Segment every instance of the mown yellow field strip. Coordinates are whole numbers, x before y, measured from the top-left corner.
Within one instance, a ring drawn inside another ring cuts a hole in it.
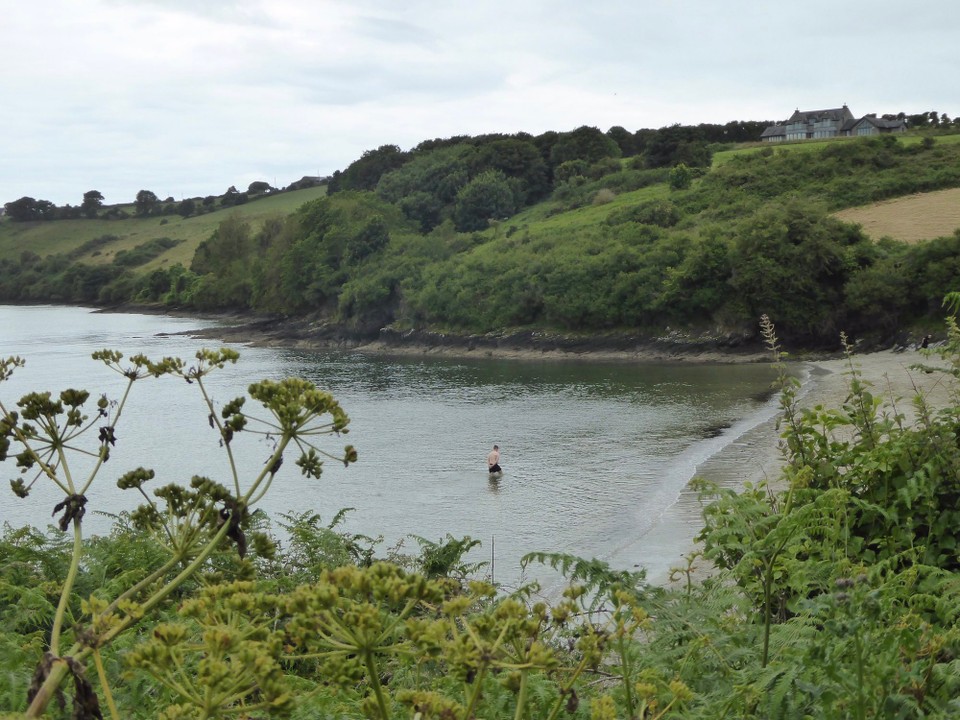
[[[960,227],[960,188],[918,194],[845,210],[835,213],[839,219],[861,225],[865,233],[875,240],[884,237],[889,237],[906,242],[917,242],[943,236],[949,236]]]

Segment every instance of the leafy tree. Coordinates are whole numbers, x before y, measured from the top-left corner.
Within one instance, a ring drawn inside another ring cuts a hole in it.
[[[60,211],[52,202],[45,200],[37,200],[26,196],[4,205],[6,214],[14,221],[47,221],[57,219]]]
[[[160,201],[157,195],[151,191],[145,190],[141,190],[136,194],[135,205],[135,212],[137,216],[147,216],[155,212],[160,207]]]
[[[712,319],[721,313],[730,300],[731,292],[730,281],[733,271],[729,257],[728,241],[716,231],[712,231],[691,247],[686,253],[681,263],[668,269],[665,274],[661,291],[654,306],[666,316],[675,318],[681,322],[688,322],[694,318]]]
[[[58,218],[59,210],[52,202],[45,200],[37,200],[26,196],[14,201],[4,204],[5,214],[13,220],[18,222],[31,221],[53,220]]]
[[[247,202],[249,198],[246,192],[239,192],[232,186],[220,199],[221,207],[231,207],[243,204]]]
[[[692,173],[689,167],[685,163],[679,163],[670,171],[669,180],[670,187],[675,190],[681,190],[689,188],[692,182]]]
[[[53,220],[57,218],[58,214],[58,208],[53,202],[46,200],[38,200],[36,206],[37,219],[42,220]]]
[[[220,198],[221,206],[224,207],[232,207],[238,203],[238,199],[240,194],[235,186],[231,185],[227,190]]]
[[[357,263],[382,250],[389,243],[390,237],[388,225],[382,216],[376,215],[368,220],[359,231],[347,240],[344,249],[343,257],[346,262]]]
[[[415,192],[401,199],[399,204],[405,215],[418,223],[421,232],[428,233],[441,222],[444,205],[436,196],[427,192]]]
[[[419,152],[401,167],[385,173],[380,179],[377,188],[377,195],[391,202],[400,202],[405,198],[416,193],[427,193],[434,197],[443,205],[450,203],[455,199],[457,193],[469,179],[471,166],[475,164],[476,149],[470,144],[459,144],[455,145],[444,145],[428,151]]]
[[[254,268],[261,256],[249,223],[237,216],[231,216],[221,222],[210,238],[200,243],[195,253],[189,270],[201,278],[191,293],[192,304],[202,309],[249,309],[252,303]]]
[[[549,193],[548,167],[534,143],[528,140],[508,138],[495,140],[481,146],[477,154],[477,162],[480,168],[501,171],[507,178],[515,178],[520,181],[525,203],[537,201]]]
[[[613,126],[607,131],[606,135],[617,144],[622,157],[631,157],[637,154],[636,144],[634,135],[621,126]]]
[[[559,133],[555,131],[547,131],[531,139],[536,148],[537,148],[545,162],[548,162],[548,167],[552,168],[553,166],[550,161],[552,149],[560,137]]]
[[[583,126],[573,131],[560,134],[550,151],[550,163],[553,168],[570,160],[583,160],[590,164],[607,157],[620,157],[621,152],[616,142],[595,127]]]
[[[705,141],[713,143],[730,143],[753,142],[759,141],[764,130],[771,125],[776,123],[768,121],[732,121],[723,125],[711,124],[700,124],[696,126],[702,133]]]
[[[556,185],[568,182],[574,178],[582,178],[586,177],[590,166],[585,160],[569,160],[557,166],[554,170],[554,181]]]
[[[90,218],[96,217],[98,210],[103,206],[104,196],[98,190],[91,190],[83,194],[83,201],[80,207],[81,211],[85,217]]]
[[[4,207],[6,215],[12,220],[20,222],[40,219],[40,213],[38,207],[37,200],[31,197],[25,196],[14,201],[6,203]]]
[[[633,135],[634,146],[637,154],[641,154],[645,155],[648,147],[658,133],[658,131],[653,129],[638,129]]]
[[[73,206],[67,203],[65,206],[52,208],[52,219],[78,219],[82,217],[81,208],[78,206]]]
[[[839,334],[844,318],[844,286],[856,267],[857,248],[870,243],[859,229],[827,216],[816,208],[797,200],[775,207],[768,207],[744,222],[738,230],[731,251],[731,263],[734,270],[730,282],[740,303],[744,304],[746,316],[768,315],[777,320],[785,335],[805,340],[824,341]]]
[[[485,171],[469,182],[458,194],[454,210],[454,219],[456,227],[460,232],[486,229],[490,220],[504,218],[513,214],[516,209],[516,201],[514,192],[503,173],[498,171]]]
[[[251,195],[267,193],[274,190],[270,184],[264,181],[254,181],[249,184],[247,192]]]
[[[384,145],[374,150],[367,150],[360,158],[349,165],[344,171],[335,173],[328,186],[328,193],[333,193],[345,190],[374,190],[384,174],[403,165],[410,156],[406,153],[402,152],[398,146],[392,145]]]
[[[657,130],[646,144],[645,154],[648,166],[652,168],[665,167],[671,167],[681,162],[691,167],[709,167],[711,160],[711,155],[704,138],[703,131],[699,128],[677,124]]]
[[[466,135],[460,135],[447,138],[436,138],[422,141],[415,146],[410,154],[414,156],[425,153],[429,153],[440,149],[458,145],[470,144],[471,137]]]
[[[106,208],[101,216],[102,218],[111,220],[120,219],[126,219],[130,217],[128,212],[116,206]]]
[[[177,205],[177,214],[178,214],[185,218],[193,215],[196,211],[196,204],[194,200],[190,198],[186,198]]]

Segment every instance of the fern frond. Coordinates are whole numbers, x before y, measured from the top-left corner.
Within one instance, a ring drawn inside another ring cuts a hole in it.
[[[599,597],[607,595],[613,590],[626,590],[639,598],[648,587],[645,568],[636,572],[624,570],[613,570],[606,562],[595,559],[588,560],[577,556],[562,553],[532,552],[521,557],[521,568],[525,570],[532,563],[544,564],[561,573],[569,582],[583,585],[589,593]]]

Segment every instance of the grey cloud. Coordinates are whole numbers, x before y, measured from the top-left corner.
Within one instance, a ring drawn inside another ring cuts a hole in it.
[[[436,34],[417,24],[397,19],[378,16],[364,15],[354,19],[351,26],[358,34],[391,44],[413,44],[424,47],[435,45],[437,38]]]
[[[139,8],[146,6],[187,15],[239,25],[271,26],[275,24],[263,7],[263,0],[218,0],[214,1],[194,0],[102,0],[106,5],[134,7]]]
[[[825,107],[847,102],[855,113],[936,110],[960,114],[952,39],[960,27],[960,3],[933,0],[905,11],[901,2],[874,0],[868,10],[831,0],[809,0],[802,8],[753,0],[592,0],[537,0],[467,3],[430,0],[232,0],[92,0],[81,9],[68,0],[49,0],[50,6],[14,4],[0,27],[0,53],[17,71],[0,76],[0,110],[1,204],[24,194],[73,204],[93,186],[114,202],[129,200],[143,187],[171,196],[211,194],[259,173],[284,184],[301,176],[343,168],[363,151],[388,142],[408,147],[426,138],[466,133],[562,130],[584,125],[638,127],[745,119],[782,119],[796,107]],[[145,13],[156,23],[132,23],[114,38],[117,25]],[[56,57],[42,48],[67,48]]]

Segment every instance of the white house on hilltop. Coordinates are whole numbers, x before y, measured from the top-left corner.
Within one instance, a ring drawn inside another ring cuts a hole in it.
[[[901,119],[890,120],[877,118],[875,114],[856,119],[847,106],[843,104],[842,108],[810,111],[797,111],[782,125],[772,125],[765,129],[760,138],[765,142],[777,142],[808,139],[819,139],[846,136],[866,136],[894,132],[903,132],[907,129],[906,122]]]

